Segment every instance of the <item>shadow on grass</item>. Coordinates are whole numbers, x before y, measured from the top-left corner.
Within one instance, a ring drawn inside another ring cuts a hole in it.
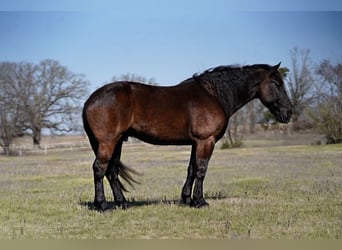
[[[169,205],[173,204],[181,206],[184,204],[181,204],[180,200],[161,200],[157,199],[153,200],[141,200],[137,201],[134,199],[130,200],[128,200],[128,208],[137,207],[148,206],[152,205],[165,204]],[[79,205],[86,207],[90,210],[96,211],[100,211],[99,210],[94,204],[94,202],[88,201],[81,201],[80,200]],[[121,208],[116,202],[112,201],[107,201],[108,209],[109,210],[113,210]]]
[[[153,205],[174,205],[187,207],[187,205],[183,204],[180,199],[168,199],[165,197],[162,199],[152,199],[142,200],[128,199],[129,208],[136,207],[148,206]],[[218,193],[214,193],[209,195],[205,195],[205,199],[212,200],[219,200],[228,198],[229,197],[221,194],[223,193],[219,192]],[[79,201],[78,205],[85,207],[87,207],[89,210],[98,211],[100,210],[94,205],[94,202],[90,201]],[[113,201],[107,201],[108,209],[109,210],[113,210],[118,209],[121,207]]]

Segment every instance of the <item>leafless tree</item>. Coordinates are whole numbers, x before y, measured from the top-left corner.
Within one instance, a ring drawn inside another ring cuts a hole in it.
[[[312,65],[310,57],[310,50],[306,49],[301,50],[296,47],[290,51],[292,64],[290,69],[287,73],[286,81],[289,89],[289,94],[293,107],[292,122],[296,122],[304,110],[312,101],[313,78],[312,75]]]
[[[247,131],[246,124],[245,120],[246,121],[248,109],[245,107],[241,109],[232,116],[229,121],[225,136],[226,137],[223,141],[223,148],[227,147],[229,148],[233,148],[240,147],[243,143],[243,138],[245,135]]]
[[[317,102],[314,109],[311,112],[311,117],[314,119],[317,130],[326,137],[327,143],[342,143],[342,63],[332,64],[329,60],[324,60],[318,67],[316,71],[317,75],[320,76],[315,85],[316,88]]]
[[[151,85],[158,85],[154,78],[148,78],[134,74],[135,73],[127,73],[122,75],[118,77],[117,76],[113,76],[112,81],[131,81],[143,83]]]
[[[316,84],[316,90],[319,91],[319,96],[325,98],[323,97],[328,97],[329,101],[333,96],[338,97],[342,97],[342,64],[338,63],[334,66],[329,60],[325,60],[320,63],[320,64],[317,69],[316,72],[321,78],[319,82],[321,84]]]
[[[25,62],[16,63],[8,72],[1,72],[2,76],[7,79],[8,88],[7,94],[19,108],[23,130],[28,131],[32,134],[33,144],[37,146],[40,145],[42,129],[46,128],[52,131],[67,132],[74,131],[81,128],[79,120],[81,105],[80,101],[86,96],[88,83],[84,80],[84,76],[71,72],[57,61],[48,59],[36,64]]]
[[[22,115],[21,110],[18,104],[18,100],[16,100],[16,96],[11,95],[10,91],[9,80],[10,74],[4,72],[12,72],[16,65],[12,63],[0,63],[0,117],[0,145],[3,149],[5,154],[8,155],[10,152],[10,145],[13,139],[23,135],[22,122]]]

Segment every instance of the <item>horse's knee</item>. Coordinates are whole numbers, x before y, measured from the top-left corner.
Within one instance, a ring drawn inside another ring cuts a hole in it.
[[[209,160],[205,160],[199,159],[197,161],[197,166],[196,177],[199,179],[204,179],[205,176],[207,171],[208,161]]]

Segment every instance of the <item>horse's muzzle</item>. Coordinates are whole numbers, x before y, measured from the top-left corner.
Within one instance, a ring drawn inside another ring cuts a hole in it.
[[[286,123],[288,123],[289,122],[292,115],[292,109],[287,109],[289,110],[280,113],[278,118],[279,122]]]

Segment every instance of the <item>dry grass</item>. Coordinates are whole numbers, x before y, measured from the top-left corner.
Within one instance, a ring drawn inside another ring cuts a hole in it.
[[[143,183],[127,194],[127,198],[132,201],[133,207],[125,211],[116,210],[109,214],[101,214],[88,208],[93,199],[93,185],[91,164],[93,160],[93,154],[88,150],[60,151],[52,152],[47,155],[29,155],[21,157],[8,157],[0,156],[0,238],[195,238],[225,238],[242,239],[246,238],[271,239],[342,239],[342,145],[319,146],[303,145],[292,145],[286,146],[276,145],[272,146],[256,145],[257,140],[251,140],[255,145],[239,149],[221,150],[217,146],[211,160],[204,188],[210,208],[196,209],[179,206],[178,201],[185,176],[191,147],[155,146],[143,144],[125,144],[122,161],[145,174],[137,179]],[[112,196],[108,183],[105,183],[107,200],[112,201]]]

